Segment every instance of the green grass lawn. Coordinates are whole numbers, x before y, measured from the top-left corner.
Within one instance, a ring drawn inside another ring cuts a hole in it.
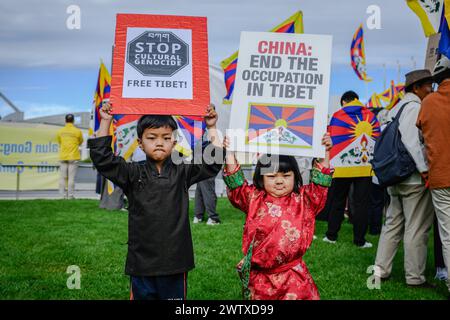
[[[127,213],[122,211],[107,211],[98,208],[98,201],[88,200],[36,200],[32,201],[0,201],[0,299],[129,299],[129,278],[124,275],[127,235]],[[374,249],[359,249],[351,243],[352,226],[347,222],[343,224],[338,243],[334,245],[321,242],[326,226],[325,222],[317,222],[316,239],[304,258],[319,289],[322,299],[446,299],[446,286],[440,282],[436,290],[407,288],[404,282],[402,248],[398,253],[394,263],[392,279],[382,284],[380,290],[369,290],[366,284],[368,276],[367,269],[374,261],[378,237],[369,236],[368,240],[374,242]],[[223,224],[216,226],[192,225],[196,267],[189,275],[188,299],[240,299],[240,286],[235,266],[241,257],[241,243],[244,215],[230,205],[227,199],[219,199],[218,208]],[[78,265],[81,270],[81,290],[69,290],[65,284],[69,275],[66,271],[69,265]],[[431,281],[434,275],[431,237],[427,275]]]

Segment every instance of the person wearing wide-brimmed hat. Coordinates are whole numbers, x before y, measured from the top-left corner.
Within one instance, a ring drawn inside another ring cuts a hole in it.
[[[384,279],[389,278],[392,270],[393,261],[400,242],[403,238],[404,244],[404,263],[406,283],[410,286],[426,287],[431,286],[426,280],[425,275],[427,252],[428,236],[432,225],[434,213],[430,193],[426,186],[426,179],[428,167],[424,150],[416,123],[422,100],[432,92],[432,76],[430,70],[415,70],[405,75],[405,97],[389,112],[389,116],[392,120],[402,108],[404,109],[399,118],[399,127],[402,142],[411,155],[416,165],[416,172],[405,180],[388,188],[388,192],[390,196],[390,203],[386,213],[386,220],[383,226],[378,246],[375,264],[375,274]]]
[[[442,248],[445,265],[450,269],[450,151],[448,142],[450,135],[450,61],[447,57],[443,55],[436,65],[433,71],[434,80],[439,84],[438,90],[427,97],[423,102],[417,121],[417,126],[421,129],[425,142],[429,167],[429,185],[438,223],[439,232],[442,243]],[[447,285],[450,292],[450,280],[447,276]]]

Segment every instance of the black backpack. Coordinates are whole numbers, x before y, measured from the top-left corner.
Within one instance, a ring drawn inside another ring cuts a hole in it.
[[[401,140],[401,134],[399,130],[399,120],[404,108],[409,102],[406,102],[401,108],[393,121],[387,124],[386,128],[382,131],[375,144],[373,158],[370,162],[377,178],[378,178],[380,186],[385,187],[394,185],[403,181],[412,175],[416,170],[416,165],[413,159]]]

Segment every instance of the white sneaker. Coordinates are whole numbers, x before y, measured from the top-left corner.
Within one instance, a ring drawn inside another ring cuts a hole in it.
[[[371,248],[373,247],[372,243],[366,241],[364,245],[360,246],[358,247],[360,248],[364,248],[362,249],[367,248]]]
[[[335,240],[331,240],[326,236],[321,240],[328,243],[334,244],[337,242]]]
[[[196,217],[194,217],[193,222],[195,224],[197,224],[201,222],[201,219],[200,219]]]
[[[219,222],[214,220],[210,218],[209,218],[207,222],[207,225],[217,225],[221,223]]]
[[[436,267],[436,272],[435,279],[437,279],[443,281],[448,279],[448,273],[447,268],[442,268],[438,267],[437,269]]]

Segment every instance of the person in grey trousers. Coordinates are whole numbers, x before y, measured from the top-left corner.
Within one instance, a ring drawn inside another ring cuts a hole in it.
[[[217,198],[215,190],[215,177],[207,179],[197,183],[195,194],[195,216],[192,223],[196,224],[202,222],[204,216],[205,210],[208,215],[207,225],[216,225],[221,223],[219,216],[216,210]]]
[[[375,275],[382,279],[386,280],[391,276],[393,261],[401,240],[403,239],[404,247],[404,265],[406,282],[409,287],[415,287],[430,288],[435,286],[426,281],[425,273],[427,258],[427,248],[429,233],[433,222],[434,212],[430,192],[425,183],[424,177],[428,171],[425,151],[416,123],[422,101],[432,90],[432,78],[429,70],[417,70],[406,74],[405,89],[406,93],[400,104],[390,111],[389,116],[393,119],[403,106],[405,110],[401,115],[399,121],[399,128],[402,141],[415,162],[417,170],[405,180],[387,188],[390,196],[390,203],[386,213],[386,219],[382,229],[375,261]]]

